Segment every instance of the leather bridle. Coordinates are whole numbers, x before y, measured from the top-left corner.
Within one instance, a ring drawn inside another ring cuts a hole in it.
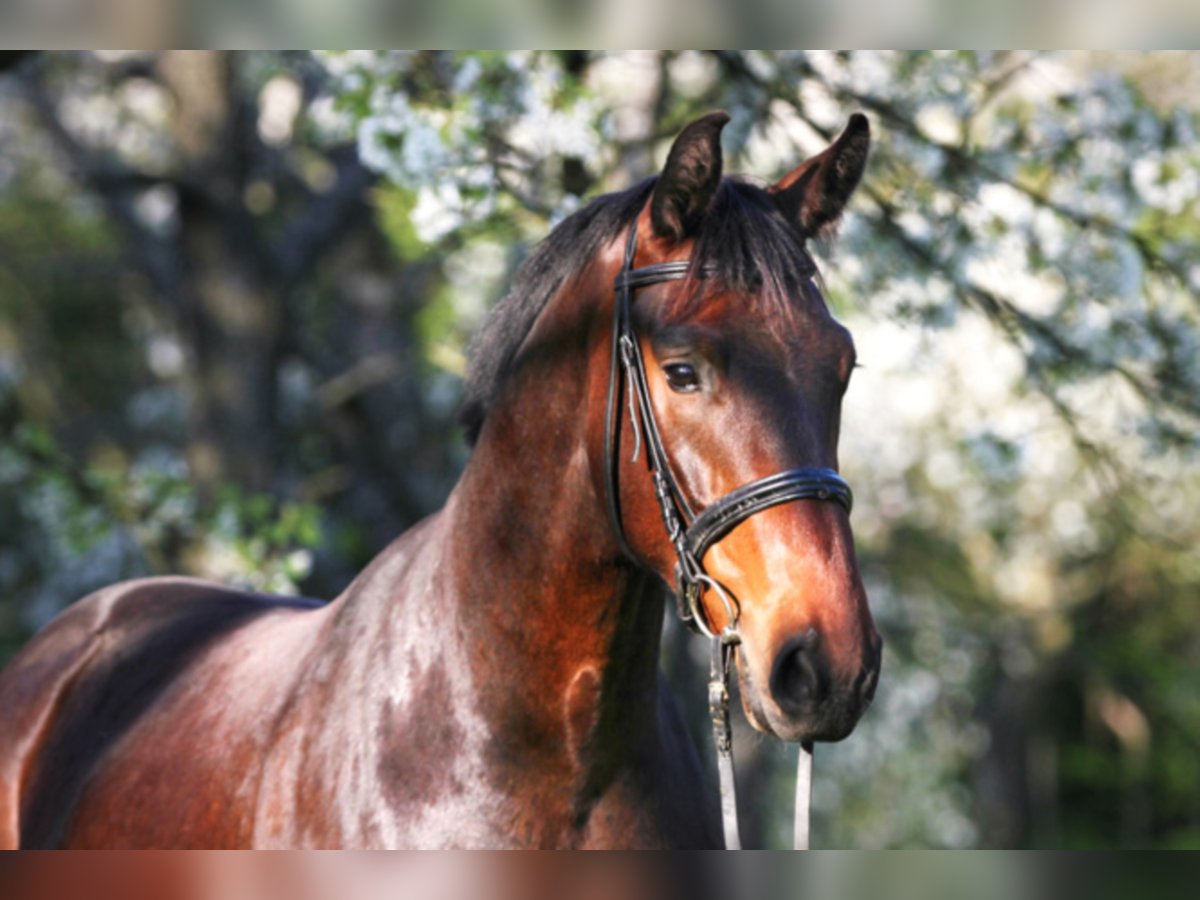
[[[633,460],[638,460],[642,439],[664,526],[676,555],[674,591],[680,620],[712,641],[709,704],[718,756],[726,848],[740,849],[734,781],[729,706],[729,677],[733,655],[741,639],[738,630],[739,606],[728,590],[704,571],[703,558],[709,549],[742,522],[758,512],[783,503],[812,499],[840,503],[849,513],[853,497],[848,483],[829,468],[793,468],[750,482],[715,500],[697,513],[685,495],[671,465],[653,409],[645,365],[632,316],[633,293],[640,287],[690,278],[694,271],[690,259],[633,268],[638,244],[636,219],[629,231],[622,269],[616,278],[609,381],[605,423],[605,469],[607,502],[613,527],[623,553],[638,564],[645,564],[628,542],[622,522],[619,494],[619,394],[624,380],[634,441]],[[806,747],[802,749],[797,810],[797,843],[807,844],[807,797],[803,802],[803,818],[801,822],[800,793],[806,794],[810,761]],[[717,594],[725,609],[728,624],[719,632],[712,628],[701,603],[706,588]],[[710,267],[700,266],[694,274],[701,279],[714,274]]]

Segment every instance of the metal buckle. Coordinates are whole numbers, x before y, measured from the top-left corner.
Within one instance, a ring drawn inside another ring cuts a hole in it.
[[[723,675],[719,678],[715,677],[708,684],[708,700],[710,719],[713,727],[714,741],[718,752],[724,754],[730,752],[732,744],[731,724],[729,714],[730,699],[727,683],[727,676]]]
[[[696,624],[694,612],[694,601],[691,595],[695,590],[693,585],[685,585],[681,583],[679,567],[676,567],[677,585],[674,593],[677,614],[680,620],[693,631],[700,632]]]

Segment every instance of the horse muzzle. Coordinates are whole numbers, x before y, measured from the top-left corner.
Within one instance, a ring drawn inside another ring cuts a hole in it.
[[[853,673],[843,674],[835,669],[820,631],[811,627],[786,641],[774,656],[765,679],[755,679],[748,659],[742,654],[738,659],[744,709],[748,718],[759,729],[787,741],[802,742],[832,742],[842,740],[850,734],[874,698],[881,668],[882,640],[873,632],[864,649],[862,665]]]

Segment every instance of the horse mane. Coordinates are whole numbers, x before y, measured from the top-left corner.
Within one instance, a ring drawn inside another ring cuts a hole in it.
[[[460,417],[469,444],[473,445],[521,345],[543,309],[570,276],[584,269],[604,246],[625,231],[645,206],[657,180],[654,176],[625,191],[602,195],[563,221],[546,236],[517,271],[509,293],[495,306],[471,346]],[[721,286],[771,304],[771,311],[790,320],[797,302],[808,296],[798,287],[817,272],[798,227],[787,220],[764,188],[738,177],[725,177],[694,236],[693,266],[711,265]]]

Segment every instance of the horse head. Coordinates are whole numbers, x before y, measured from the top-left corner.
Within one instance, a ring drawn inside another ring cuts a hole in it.
[[[611,258],[625,250],[614,303],[621,304],[621,277],[636,286],[636,299],[627,301],[631,342],[637,345],[645,393],[640,402],[635,368],[616,368],[621,313],[618,305],[612,364],[593,374],[593,391],[620,378],[623,400],[605,424],[617,434],[603,438],[593,422],[592,461],[598,489],[613,498],[619,534],[627,551],[679,590],[686,589],[688,565],[672,520],[678,512],[680,527],[717,505],[733,519],[717,538],[698,549],[695,615],[706,632],[718,635],[737,620],[737,666],[744,710],[756,728],[788,740],[838,740],[848,735],[875,694],[882,650],[858,569],[849,520],[849,491],[836,475],[841,402],[855,364],[854,344],[826,305],[807,242],[833,228],[864,170],[869,144],[868,121],[857,115],[831,146],[767,188],[722,174],[721,131],[729,116],[715,112],[689,125],[677,138],[624,243],[613,243]],[[750,514],[723,500],[747,485],[766,484],[773,474],[818,473],[824,484],[806,493],[781,495]],[[655,485],[655,440],[665,454],[668,488]],[[828,486],[843,503],[829,502]]]

